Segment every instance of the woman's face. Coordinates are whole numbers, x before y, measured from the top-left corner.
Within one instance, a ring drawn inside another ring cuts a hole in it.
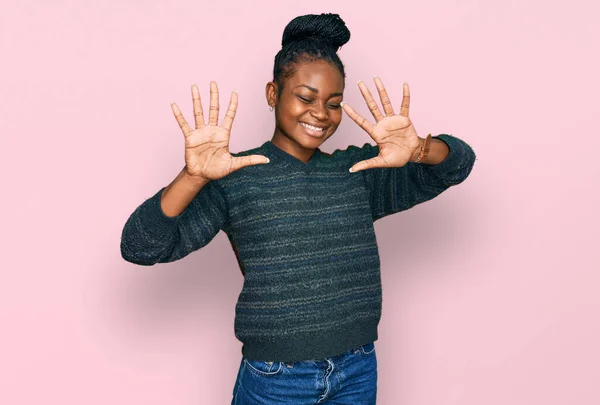
[[[317,61],[297,65],[297,71],[293,76],[284,80],[283,90],[279,97],[276,83],[271,82],[267,84],[267,102],[275,108],[276,126],[273,143],[301,159],[308,156],[328,138],[335,132],[342,119],[342,110],[340,104],[343,96],[344,80],[338,69],[327,61]]]

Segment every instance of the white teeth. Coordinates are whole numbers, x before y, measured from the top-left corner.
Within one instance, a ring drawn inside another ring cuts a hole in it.
[[[312,130],[317,131],[322,131],[325,129],[323,128],[316,127],[302,122],[301,123],[302,125]]]

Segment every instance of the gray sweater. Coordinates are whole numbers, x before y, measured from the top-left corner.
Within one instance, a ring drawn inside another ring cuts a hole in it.
[[[443,134],[436,137],[449,145],[450,155],[438,165],[410,163],[400,168],[380,168],[351,173],[347,170],[357,162],[378,155],[378,147],[366,143],[361,147],[353,146],[328,154],[317,149],[309,162],[305,163],[277,147],[270,140],[256,148],[232,154],[236,156],[259,154],[269,157],[271,163],[245,167],[205,186],[178,217],[166,217],[160,206],[161,189],[135,209],[126,222],[121,236],[121,254],[126,261],[142,265],[173,262],[205,246],[222,230],[227,234],[245,280],[235,308],[234,334],[243,343],[242,355],[254,360],[287,362],[320,359],[336,355],[358,346],[377,340],[382,303],[380,261],[373,222],[433,198],[451,186],[461,182],[470,174],[475,158],[474,152],[466,143],[450,135]]]

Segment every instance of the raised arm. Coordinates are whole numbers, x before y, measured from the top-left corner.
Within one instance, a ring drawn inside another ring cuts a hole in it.
[[[161,189],[135,209],[128,219],[123,229],[120,246],[122,257],[127,261],[142,265],[170,262],[183,258],[190,253],[207,245],[225,225],[228,219],[228,212],[226,200],[223,192],[216,182],[210,181],[205,182],[188,179],[184,169],[170,185]],[[185,206],[180,214],[174,216],[166,215],[165,206]]]
[[[356,112],[352,107],[344,103],[343,107],[348,116],[369,134],[378,146],[366,144],[361,148],[349,147],[352,157],[350,172],[362,172],[370,195],[370,201],[374,220],[409,208],[415,205],[433,198],[451,186],[464,181],[471,171],[475,160],[475,154],[471,147],[463,141],[450,135],[444,134],[434,137],[419,138],[409,116],[410,94],[408,84],[404,83],[402,106],[399,115],[395,114],[382,81],[376,77],[375,81],[385,114],[381,112],[364,82],[359,82],[359,88],[376,122],[372,124]]]
[[[406,210],[420,203],[430,200],[449,188],[460,183],[466,179],[472,170],[475,159],[475,154],[471,147],[463,141],[451,135],[441,134],[432,138],[445,144],[449,152],[442,162],[435,164],[427,164],[410,162],[401,167],[383,168],[373,168],[360,171],[364,177],[369,196],[372,214],[374,221],[389,215]],[[366,144],[361,149],[353,145],[347,149],[353,153],[353,162],[369,159],[378,155],[379,151],[378,146]]]
[[[192,89],[195,123],[195,129],[191,129],[176,104],[172,104],[172,110],[185,138],[185,166],[175,179],[167,186],[145,201],[131,214],[124,227],[121,239],[121,253],[123,258],[130,262],[143,265],[175,261],[208,244],[225,225],[228,219],[228,212],[226,196],[216,181],[245,166],[268,163],[268,157],[257,155],[234,157],[229,152],[230,132],[237,107],[237,94],[233,93],[222,125],[218,127],[218,116],[219,108],[217,83],[210,82],[210,102],[209,123],[205,124],[198,87],[193,84]]]

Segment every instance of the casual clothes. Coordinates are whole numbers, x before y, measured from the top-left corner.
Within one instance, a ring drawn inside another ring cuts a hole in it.
[[[375,405],[377,390],[377,361],[374,343],[369,343],[335,356],[316,361],[282,362],[266,362],[242,358],[233,391],[232,405],[259,405],[282,404],[298,405],[328,403],[332,401],[336,404],[359,405]]]
[[[238,156],[257,154],[268,156],[270,163],[245,167],[203,187],[187,208],[177,217],[166,217],[160,206],[162,189],[142,203],[129,217],[122,232],[121,251],[125,260],[142,265],[173,262],[205,246],[222,230],[228,236],[244,277],[244,283],[235,310],[235,335],[243,343],[242,354],[246,359],[276,362],[292,362],[328,358],[377,340],[377,328],[381,317],[382,293],[379,256],[373,222],[431,199],[467,178],[474,164],[475,154],[466,143],[450,135],[443,134],[436,137],[448,145],[450,152],[444,161],[436,165],[409,163],[399,168],[380,168],[351,173],[347,170],[356,163],[378,155],[378,147],[366,143],[361,147],[353,146],[328,154],[317,149],[306,164],[268,141],[257,148],[232,154]]]

